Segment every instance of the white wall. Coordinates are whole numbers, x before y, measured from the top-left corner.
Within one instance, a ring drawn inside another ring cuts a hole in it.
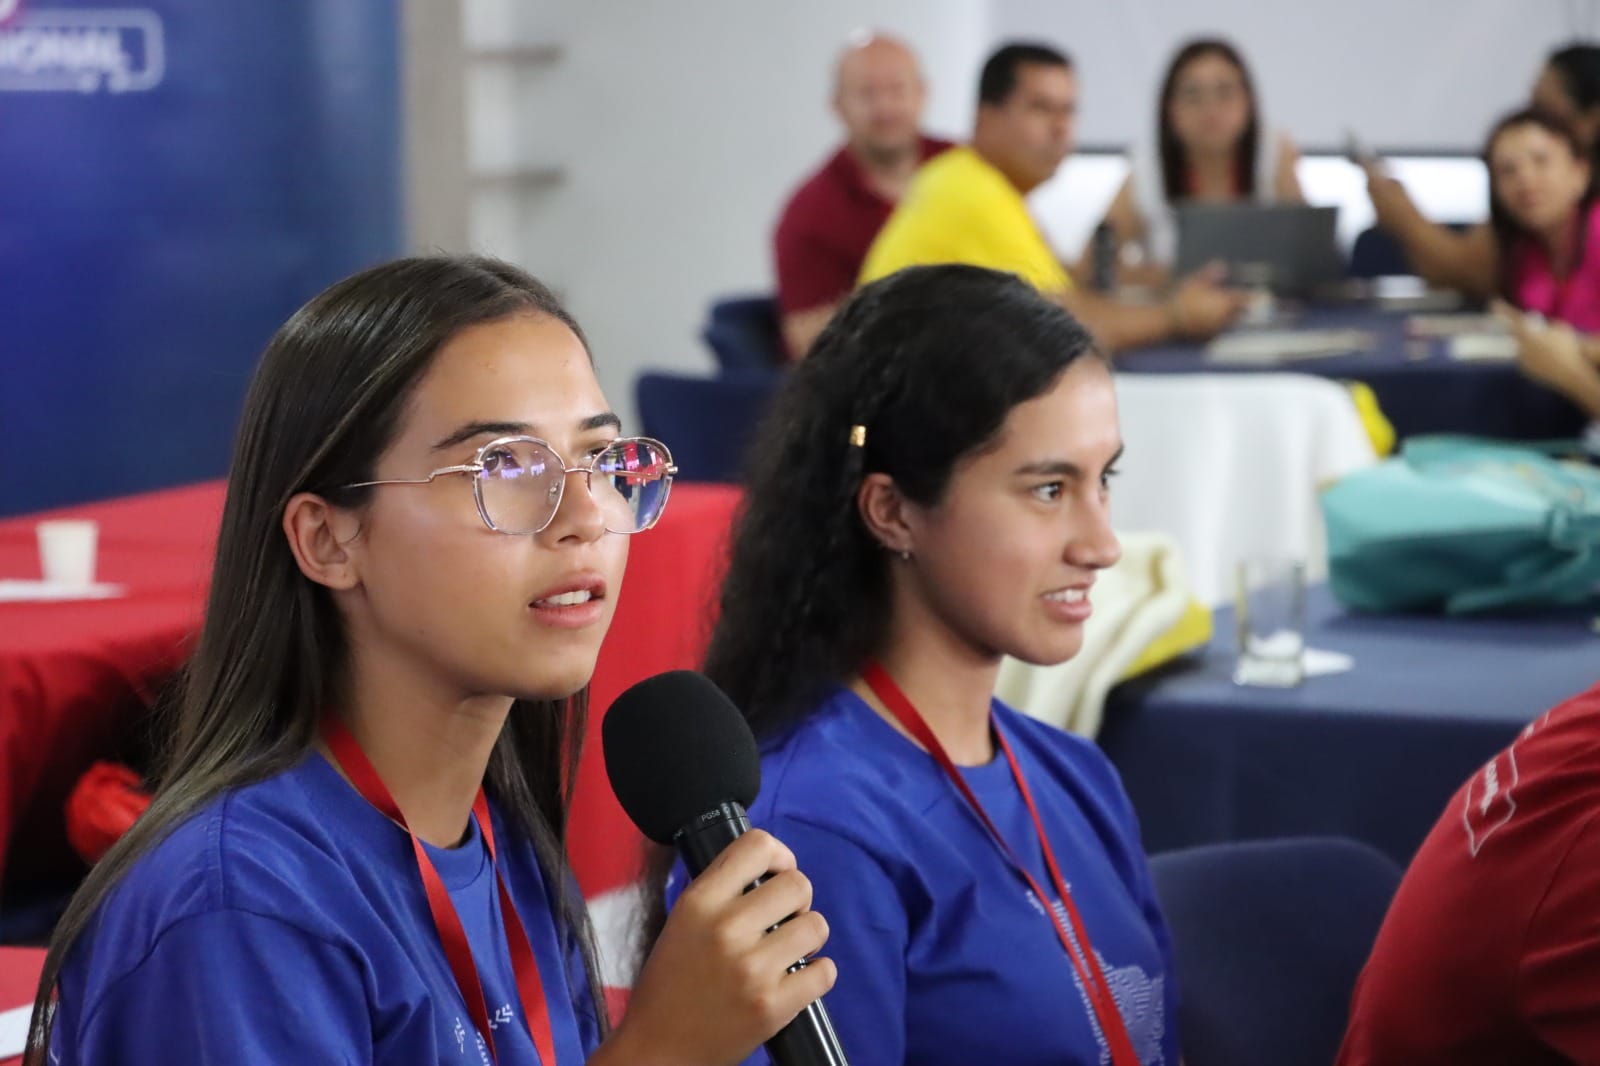
[[[488,68],[468,77],[469,143],[480,168],[550,161],[566,168],[564,184],[538,194],[479,196],[473,242],[523,263],[561,289],[591,337],[608,397],[617,410],[631,413],[633,378],[643,367],[709,371],[713,362],[696,335],[708,303],[717,294],[770,288],[769,232],[787,192],[832,149],[839,135],[828,106],[832,59],[849,32],[864,25],[891,30],[910,39],[933,78],[928,124],[955,133],[970,125],[972,87],[987,44],[986,5],[979,0],[808,0],[804,5],[717,0],[665,4],[640,0],[586,0],[536,6],[508,0],[469,0],[466,27],[467,45],[552,40],[564,46],[564,57],[548,68],[521,72]]]
[[[1525,101],[1544,54],[1579,32],[1592,33],[1594,4],[1588,0],[1343,0],[1312,3],[1305,0],[1118,0],[1108,3],[1079,0],[990,0],[992,40],[1037,36],[1068,49],[1081,70],[1081,137],[1085,143],[1126,143],[1132,136],[1153,137],[1156,92],[1170,55],[1183,40],[1201,34],[1227,36],[1245,52],[1271,123],[1287,128],[1304,143],[1336,148],[1351,127],[1374,147],[1477,148],[1494,117]]]

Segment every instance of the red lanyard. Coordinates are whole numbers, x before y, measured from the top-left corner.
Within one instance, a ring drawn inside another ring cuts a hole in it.
[[[1013,750],[996,724],[992,730],[1034,823],[1045,862],[1073,929],[1070,933],[1044,891],[999,832],[953,761],[910,700],[881,666],[870,662],[861,675],[865,682],[900,723],[937,762],[988,831],[1003,856],[1026,883],[1051,918],[1059,939],[1090,1002],[1097,1022],[1110,1047],[1114,1066],[1140,1066],[1124,1023],[1047,838],[1040,815]]]
[[[335,760],[360,794],[378,811],[401,826],[410,837],[428,900],[429,908],[451,970],[475,1027],[487,1046],[492,1061],[498,1063],[491,1023],[479,975],[468,939],[447,890],[422,842],[411,832],[395,800],[344,723],[331,714],[323,719],[322,734]],[[504,930],[509,945],[522,1012],[541,1064],[552,1066],[556,1063],[552,1031],[539,968],[527,936],[498,867],[494,835],[486,795],[480,787],[473,810],[496,876]]]

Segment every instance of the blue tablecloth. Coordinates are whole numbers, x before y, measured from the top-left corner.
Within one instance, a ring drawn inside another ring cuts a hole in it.
[[[1559,395],[1523,377],[1512,363],[1500,362],[1463,362],[1450,357],[1442,340],[1407,338],[1406,315],[1363,309],[1310,309],[1270,328],[1357,329],[1372,333],[1376,344],[1371,350],[1311,359],[1297,359],[1274,366],[1217,362],[1205,357],[1202,346],[1162,346],[1126,353],[1116,360],[1119,371],[1141,373],[1256,372],[1273,369],[1368,383],[1400,438],[1426,433],[1464,433],[1511,439],[1543,439],[1577,436],[1586,421],[1579,410]]]
[[[1323,587],[1309,596],[1307,640],[1311,647],[1350,653],[1356,666],[1348,673],[1312,678],[1293,690],[1242,688],[1231,683],[1235,640],[1231,608],[1217,612],[1214,641],[1199,658],[1114,690],[1099,741],[1118,768],[1140,817],[1147,849],[1153,852],[1200,843],[1301,834],[1336,834],[1367,841],[1406,864],[1458,787],[1529,722],[1554,704],[1600,681],[1600,639],[1591,628],[1592,612],[1486,619],[1344,615]]]

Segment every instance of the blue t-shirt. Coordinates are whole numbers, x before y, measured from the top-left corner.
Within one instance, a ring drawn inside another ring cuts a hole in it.
[[[429,910],[409,837],[356,793],[323,756],[311,752],[294,769],[219,797],[138,860],[102,905],[62,970],[50,1062],[107,1066],[164,1062],[205,1064],[332,1063],[438,1066],[490,1063],[449,967]],[[474,818],[467,841],[454,849],[428,849],[465,928],[482,981],[501,1066],[526,1066],[540,1061],[523,1022],[491,864]],[[559,1066],[582,1064],[598,1043],[598,1029],[578,953],[563,948],[532,842],[510,832],[497,809],[493,814],[502,870],[541,969]]]
[[[936,763],[846,689],[795,728],[763,745],[763,788],[749,816],[793,849],[832,931],[824,953],[837,962],[839,981],[824,1001],[850,1062],[884,1066],[1057,1066],[1111,1063],[1109,1049],[1051,920]],[[1134,815],[1113,767],[1094,744],[1021,715],[996,702],[995,719],[1012,746],[1040,811],[1046,831],[1142,1066],[1178,1066],[1177,995],[1169,938],[1153,890]],[[988,814],[1039,884],[1051,886],[1033,823],[1002,754],[989,764],[962,771]],[[682,890],[681,864],[668,886],[669,900]]]

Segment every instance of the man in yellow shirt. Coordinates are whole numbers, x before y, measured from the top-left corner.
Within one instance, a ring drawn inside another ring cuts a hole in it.
[[[912,265],[958,262],[1016,273],[1078,317],[1112,351],[1175,338],[1207,338],[1226,326],[1243,309],[1245,295],[1221,288],[1207,273],[1186,280],[1161,304],[1132,304],[1079,290],[1042,235],[1027,208],[1025,196],[1052,176],[1071,151],[1077,98],[1076,78],[1068,58],[1054,49],[1038,44],[1007,44],[986,62],[981,76],[977,117],[971,144],[946,151],[923,166],[868,252],[860,277],[863,283]]]

